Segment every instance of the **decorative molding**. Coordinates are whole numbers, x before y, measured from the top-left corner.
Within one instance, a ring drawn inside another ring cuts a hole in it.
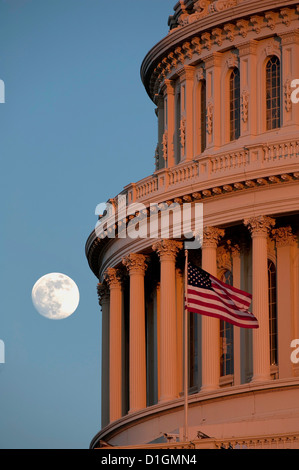
[[[200,67],[197,71],[196,75],[197,81],[200,81],[205,80],[205,71],[204,67]]]
[[[200,55],[202,51],[202,45],[200,39],[201,38],[196,37],[191,40],[191,43],[193,47],[195,52]]]
[[[282,18],[282,22],[288,27],[290,26],[291,22],[291,15],[293,11],[289,8],[284,8],[280,10],[280,14]]]
[[[233,40],[234,42],[235,36],[236,28],[234,24],[230,23],[226,24],[225,24],[223,28],[226,34],[228,40],[232,42]]]
[[[210,100],[207,105],[207,131],[209,135],[211,135],[213,131],[213,121],[214,105],[212,100]]]
[[[253,31],[255,31],[258,35],[261,31],[261,29],[263,25],[263,17],[258,15],[255,15],[250,18],[250,21],[253,26]]]
[[[286,112],[290,112],[292,108],[291,93],[292,95],[291,81],[292,80],[288,77],[285,82],[284,87],[284,96],[285,106]]]
[[[265,13],[265,18],[267,23],[267,27],[269,27],[272,31],[274,30],[277,23],[278,17],[278,13],[276,12],[270,11]]]
[[[244,123],[247,123],[248,119],[249,101],[249,91],[246,89],[245,88],[242,92],[241,97],[241,111],[242,119]]]
[[[237,54],[234,52],[230,52],[226,61],[228,68],[233,68],[238,67],[239,63],[239,60]]]
[[[223,41],[223,30],[220,28],[214,28],[212,31],[212,36],[215,42],[218,46],[221,46]]]
[[[240,20],[238,20],[236,24],[238,29],[239,29],[240,34],[244,39],[247,35],[249,30],[249,21],[242,19]]]
[[[219,271],[222,270],[227,270],[231,271],[232,270],[232,266],[231,255],[224,245],[221,245],[221,246],[217,248],[217,267]]]
[[[243,222],[250,232],[252,237],[259,236],[267,236],[272,228],[275,224],[275,220],[274,219],[267,216],[261,216],[263,215],[246,219]]]
[[[269,41],[266,46],[265,49],[266,56],[278,55],[279,57],[280,53],[280,47],[278,43],[278,42],[273,39]]]
[[[203,42],[203,45],[206,49],[211,50],[212,44],[211,38],[211,34],[208,32],[204,32],[206,33],[202,34],[201,38]]]
[[[294,246],[297,242],[297,237],[292,233],[292,229],[291,225],[286,227],[282,227],[274,229],[271,232],[274,239],[277,247]]]
[[[185,148],[186,136],[186,121],[185,117],[182,117],[180,123],[180,129],[179,127],[180,133],[180,141],[183,152],[184,152]]]

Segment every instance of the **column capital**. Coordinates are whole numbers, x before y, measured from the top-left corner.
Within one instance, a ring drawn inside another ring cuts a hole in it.
[[[281,42],[282,46],[288,45],[291,44],[299,44],[299,31],[296,29],[292,30],[290,30],[286,32],[283,32],[278,35],[281,39]]]
[[[163,94],[168,96],[169,95],[175,95],[175,88],[174,83],[173,81],[169,79],[165,79],[162,86],[161,90]]]
[[[265,237],[267,237],[271,229],[275,224],[275,219],[271,218],[267,216],[261,216],[263,215],[255,217],[254,217],[246,219],[245,218],[243,222],[250,232],[252,237],[260,236]]]
[[[108,268],[106,271],[104,276],[105,280],[111,289],[116,288],[120,288],[122,285],[122,274],[120,271],[120,270],[113,268]]]
[[[147,268],[147,258],[145,255],[139,254],[131,253],[122,260],[123,265],[126,267],[130,275],[133,273],[136,273],[144,275]]]
[[[205,67],[206,69],[217,66],[220,67],[221,65],[222,53],[218,52],[215,52],[209,55],[205,58],[203,60],[205,64]]]
[[[189,66],[185,65],[177,72],[179,76],[180,82],[182,82],[186,80],[193,80],[194,78],[195,69],[194,66]]]
[[[274,229],[271,231],[273,237],[276,242],[276,246],[279,247],[292,246],[296,243],[297,239],[297,237],[292,233],[292,229],[291,225],[286,227],[282,227]]]
[[[109,288],[106,282],[102,282],[104,283],[98,283],[97,286],[97,292],[100,306],[104,305],[103,304],[103,303],[108,302],[110,297],[109,292]]]
[[[168,259],[175,260],[179,250],[183,248],[183,243],[178,241],[166,239],[165,239],[155,243],[152,247],[153,251],[157,252],[160,258],[160,260]]]
[[[202,248],[217,248],[217,246],[221,238],[224,236],[225,232],[223,229],[218,229],[220,228],[209,226],[205,226],[203,232],[203,239]]]
[[[251,41],[247,41],[237,46],[237,48],[239,52],[239,56],[241,57],[246,56],[250,54],[256,54],[257,47],[258,43],[258,41],[254,40],[249,40]]]

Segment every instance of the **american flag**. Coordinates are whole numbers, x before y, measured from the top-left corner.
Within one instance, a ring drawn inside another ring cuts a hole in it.
[[[207,272],[188,263],[188,275],[187,292],[186,307],[189,312],[215,317],[242,328],[259,328],[258,321],[248,310],[251,304],[252,296],[248,293],[226,284]]]

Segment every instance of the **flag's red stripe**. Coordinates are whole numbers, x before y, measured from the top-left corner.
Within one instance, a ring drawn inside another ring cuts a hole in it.
[[[255,323],[246,324],[246,323],[235,321],[232,319],[229,320],[225,317],[220,314],[221,315],[214,313],[209,313],[205,311],[198,310],[191,307],[188,307],[188,311],[193,313],[200,314],[207,316],[216,318],[221,319],[236,326],[246,328],[258,328],[259,326],[257,322]]]
[[[206,289],[202,288],[195,288],[192,286],[188,286],[188,292],[199,297],[205,296],[207,298],[211,298],[209,299],[215,300],[215,299],[225,306],[234,310],[238,311],[242,311],[232,300],[228,298],[223,294],[223,295],[213,290]],[[244,313],[248,312],[247,308]]]
[[[252,321],[256,321],[256,319],[253,315],[247,316],[241,315],[237,313],[219,305],[216,305],[211,302],[211,303],[204,301],[206,300],[196,299],[189,299],[188,305],[192,305],[199,306],[205,308],[212,308],[217,312],[221,312],[225,313],[230,316],[241,320]]]
[[[212,287],[214,291],[228,303],[237,304],[238,309],[239,308],[248,310],[249,306],[250,306],[251,302],[244,302],[244,300],[231,294],[229,294],[223,289],[213,284],[213,281],[212,283]]]
[[[234,293],[238,295],[243,296],[247,299],[248,299],[252,300],[252,296],[251,294],[237,288],[233,286],[228,285],[221,281],[217,278],[212,275],[209,275],[211,279],[212,280],[214,281],[225,289]]]

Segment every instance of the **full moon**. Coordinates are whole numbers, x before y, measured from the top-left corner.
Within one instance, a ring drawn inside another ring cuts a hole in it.
[[[79,303],[79,291],[77,285],[71,278],[64,274],[58,273],[51,273],[43,276],[34,284],[32,291],[32,301],[37,311],[43,316],[49,319],[58,320],[66,318],[73,314],[77,308]]]

